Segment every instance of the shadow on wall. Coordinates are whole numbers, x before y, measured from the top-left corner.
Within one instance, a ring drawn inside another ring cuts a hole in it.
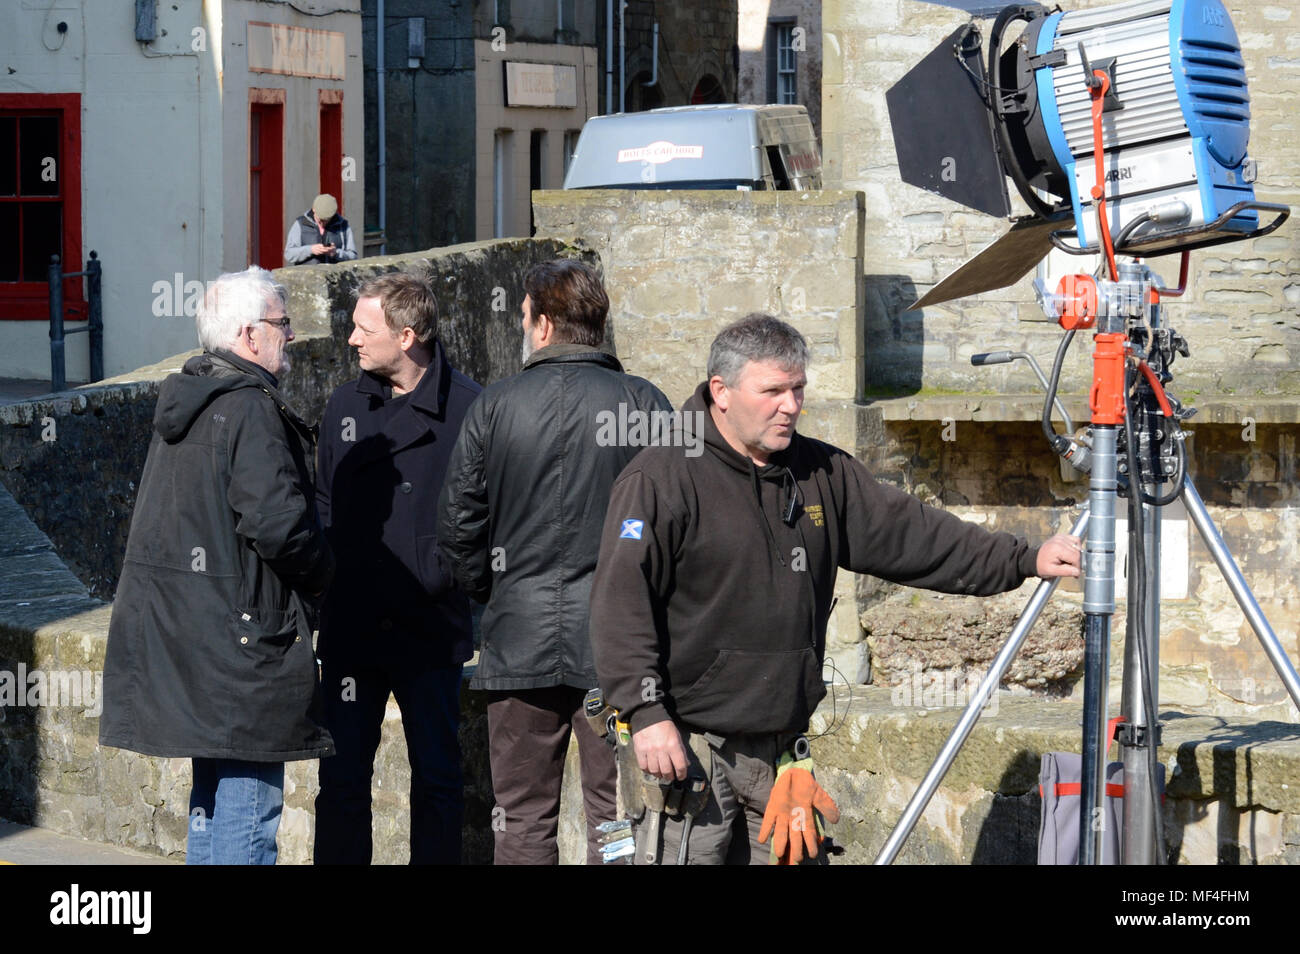
[[[1034,865],[1037,860],[1037,848],[1041,814],[1041,800],[1037,791],[1037,780],[1041,758],[1039,754],[1021,748],[1001,776],[989,810],[980,826],[971,857],[971,864],[1014,865]]]
[[[1256,748],[1267,743],[1300,740],[1300,725],[1271,721],[1243,725],[1223,725],[1194,743],[1181,744],[1176,755],[1176,766],[1167,791],[1175,806],[1191,808],[1176,816],[1167,803],[1164,814],[1165,834],[1172,863],[1203,860],[1187,857],[1187,829],[1215,813],[1216,862],[1225,865],[1254,864],[1277,848],[1278,832],[1259,830],[1273,813],[1258,808],[1262,801],[1256,787]],[[1300,846],[1283,846],[1281,862],[1293,864],[1300,860]],[[1204,778],[1204,758],[1198,760],[1198,747],[1209,747],[1211,778]],[[1160,713],[1162,723],[1191,717],[1173,711]]]
[[[913,395],[921,390],[925,338],[922,311],[904,311],[919,298],[913,279],[905,275],[880,275],[866,274],[864,299],[865,383],[865,397]]]

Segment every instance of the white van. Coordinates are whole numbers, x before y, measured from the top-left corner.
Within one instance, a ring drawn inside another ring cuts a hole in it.
[[[806,190],[822,188],[820,154],[806,108],[798,105],[747,105],[725,104],[666,108],[593,117],[585,124],[565,177],[564,189],[607,188],[784,190]]]

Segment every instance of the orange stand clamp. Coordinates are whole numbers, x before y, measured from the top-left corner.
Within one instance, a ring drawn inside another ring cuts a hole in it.
[[[1094,339],[1095,343],[1093,384],[1090,394],[1090,403],[1093,424],[1114,426],[1123,423],[1125,412],[1125,367],[1127,338],[1124,333],[1098,333]]]

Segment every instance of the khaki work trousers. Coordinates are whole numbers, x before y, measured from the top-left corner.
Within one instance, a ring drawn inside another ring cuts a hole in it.
[[[722,743],[708,745],[711,765],[702,765],[696,749],[705,750],[683,730],[683,740],[693,766],[698,766],[711,780],[708,801],[693,823],[687,848],[687,865],[737,864],[764,865],[769,864],[771,839],[765,844],[758,843],[763,816],[775,778],[775,764],[792,739],[789,734],[738,734],[722,740],[715,736],[706,737]],[[677,865],[685,821],[664,815],[661,824],[660,864]],[[644,864],[652,827],[647,812],[634,825],[637,852],[634,863]],[[813,863],[826,863],[824,851]]]

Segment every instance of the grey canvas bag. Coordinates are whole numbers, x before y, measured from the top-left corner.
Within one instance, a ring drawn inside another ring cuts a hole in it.
[[[1042,865],[1077,865],[1079,842],[1079,815],[1081,803],[1081,756],[1075,753],[1047,752],[1042,755],[1039,783],[1041,806],[1037,864]],[[1107,865],[1120,864],[1120,842],[1123,820],[1124,771],[1122,762],[1109,762],[1106,767],[1106,788],[1101,821],[1104,827],[1101,863]],[[1108,728],[1107,749],[1114,738],[1120,719],[1110,720]],[[1165,767],[1159,765],[1157,782],[1163,802]]]

